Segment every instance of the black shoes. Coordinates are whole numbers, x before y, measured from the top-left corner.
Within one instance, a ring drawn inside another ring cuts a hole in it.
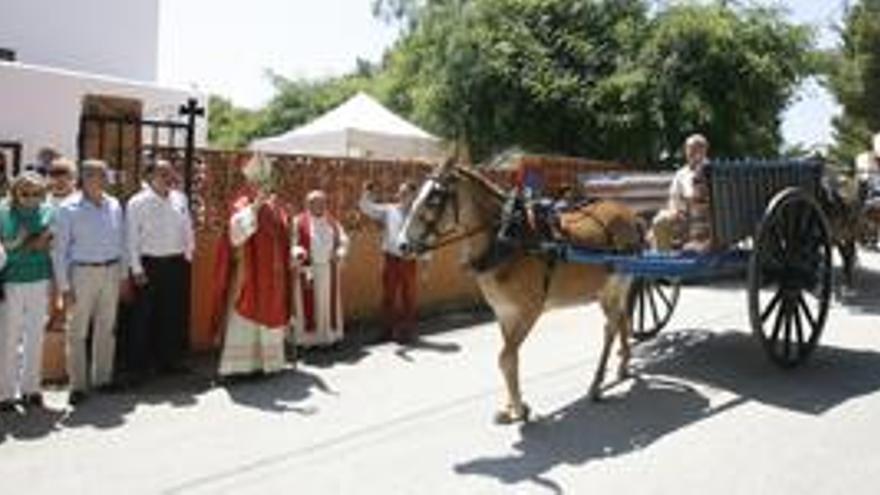
[[[69,393],[68,404],[72,406],[76,406],[82,404],[87,397],[85,391],[75,390]]]
[[[17,411],[15,401],[11,400],[4,400],[0,402],[0,413],[4,413],[15,412]]]
[[[160,373],[168,375],[184,375],[191,374],[192,370],[187,366],[183,364],[171,364],[160,367]]]
[[[24,395],[22,399],[22,403],[25,407],[30,408],[44,408],[44,401],[43,397],[41,393],[37,392],[38,393],[33,393]]]

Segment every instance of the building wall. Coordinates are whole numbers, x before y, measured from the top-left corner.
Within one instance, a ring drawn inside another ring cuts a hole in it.
[[[15,50],[18,61],[28,64],[45,66],[148,82],[157,82],[159,15],[159,0],[3,0],[0,10],[0,47]]]
[[[178,107],[190,97],[197,97],[204,107],[207,103],[205,96],[184,91],[100,76],[92,76],[61,70],[30,66],[25,64],[0,62],[0,141],[20,142],[23,146],[22,161],[26,163],[33,161],[39,147],[50,146],[71,157],[75,157],[83,96],[87,94],[107,95],[120,97],[137,98],[143,102],[143,117],[166,119],[177,114]],[[207,137],[207,119],[200,119],[196,140],[197,145],[203,146]]]

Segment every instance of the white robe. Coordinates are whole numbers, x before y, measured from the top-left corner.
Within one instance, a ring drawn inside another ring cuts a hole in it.
[[[292,262],[297,272],[294,292],[294,301],[295,315],[293,319],[294,341],[300,347],[310,347],[331,345],[342,340],[344,336],[344,323],[339,275],[341,262],[348,253],[349,239],[341,225],[336,223],[335,229],[339,238],[334,240],[335,235],[333,221],[327,217],[317,217],[308,214],[310,253],[306,253],[299,243],[301,217],[297,216],[292,229]],[[303,278],[312,284],[314,295],[314,331],[307,330],[303,284]],[[335,257],[337,265],[335,287],[336,293],[334,298],[333,289],[334,285],[332,263]],[[336,323],[334,326],[332,305],[335,298]]]

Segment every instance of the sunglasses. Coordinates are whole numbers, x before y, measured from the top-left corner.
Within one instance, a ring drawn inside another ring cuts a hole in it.
[[[51,177],[57,177],[70,176],[71,174],[69,170],[65,169],[52,169],[48,171],[48,175]]]
[[[41,198],[44,194],[40,191],[23,191],[18,194],[20,198],[25,199]]]

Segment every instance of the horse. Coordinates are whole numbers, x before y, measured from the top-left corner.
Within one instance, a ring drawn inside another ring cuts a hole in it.
[[[828,218],[833,246],[836,247],[843,263],[843,283],[847,289],[853,289],[855,282],[855,269],[857,262],[857,243],[860,239],[864,224],[863,211],[866,198],[858,184],[846,177],[829,176],[824,177],[817,198],[822,209]],[[835,289],[840,296],[840,285]]]
[[[626,379],[629,368],[631,323],[626,304],[632,277],[613,272],[605,266],[570,263],[543,252],[516,245],[499,256],[498,235],[508,198],[503,190],[473,169],[457,165],[450,161],[439,166],[422,184],[401,228],[399,244],[404,253],[419,254],[453,243],[463,244],[466,262],[472,270],[482,295],[493,311],[500,325],[503,341],[498,360],[506,387],[507,401],[494,417],[499,424],[529,421],[530,408],[522,399],[519,377],[519,350],[541,313],[546,309],[598,300],[605,316],[604,341],[598,365],[588,392],[591,399],[600,400],[610,352],[615,338],[620,342],[618,380]],[[641,221],[631,209],[617,203],[600,201],[575,214],[581,215],[581,225],[586,226],[579,237],[595,248],[634,251],[641,248],[644,236]]]

